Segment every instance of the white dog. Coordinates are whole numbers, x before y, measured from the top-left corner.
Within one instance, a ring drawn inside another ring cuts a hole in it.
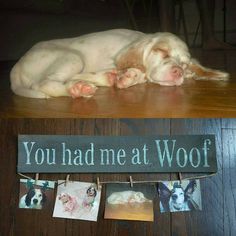
[[[115,192],[110,195],[107,200],[108,203],[111,204],[121,204],[134,203],[138,203],[151,202],[151,200],[147,199],[142,192],[130,191],[124,191],[120,192]]]
[[[185,78],[193,77],[204,79],[226,80],[230,76],[226,73],[205,68],[192,59],[185,43],[173,34],[165,33],[146,34],[136,31],[121,29],[116,29],[107,31],[94,33],[74,38],[53,40],[38,43],[29,50],[17,63],[13,68],[11,72],[11,87],[14,93],[23,96],[37,98],[45,98],[62,96],[81,97],[89,97],[94,94],[98,86],[111,86],[115,85],[119,88],[126,88],[138,84],[147,82],[147,81],[167,86],[178,86],[182,84]]]

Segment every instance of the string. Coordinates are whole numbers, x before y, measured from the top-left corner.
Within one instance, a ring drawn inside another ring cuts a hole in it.
[[[181,181],[195,179],[201,179],[214,176],[215,175],[217,174],[215,173],[211,173],[213,174],[204,175],[194,176],[183,178],[182,177]],[[136,181],[132,179],[132,183],[134,184],[151,183],[157,183],[165,181],[166,180],[140,180]],[[99,181],[100,185],[104,184],[108,184],[112,183],[117,184],[130,184],[130,181]],[[21,173],[17,173],[21,176],[28,179],[34,179],[30,177]],[[59,184],[62,184],[66,182],[66,180],[63,182]]]

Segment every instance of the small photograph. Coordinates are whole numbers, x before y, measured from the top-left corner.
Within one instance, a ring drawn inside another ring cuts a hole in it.
[[[179,212],[183,211],[202,210],[201,190],[200,189],[200,181],[195,179],[193,180],[173,181],[164,181],[159,183],[158,185],[158,189],[160,201],[160,209],[161,213],[166,212]]]
[[[30,179],[20,179],[20,183],[19,204],[19,208],[30,209],[40,209],[38,210],[49,208],[53,206],[54,196],[54,190],[55,182],[53,181],[41,180],[37,180],[37,182],[34,181],[36,180]]]
[[[58,180],[58,186],[56,200],[53,214],[53,218],[54,217],[85,220],[92,221],[97,221],[97,219],[99,208],[101,195],[101,191],[97,189],[96,184],[92,183],[82,182],[67,182],[66,184],[64,180]]]
[[[104,218],[109,219],[135,220],[140,221],[154,221],[153,206],[153,199],[155,195],[155,186],[153,185],[136,184],[131,188],[129,184],[106,184],[106,198],[105,213]]]

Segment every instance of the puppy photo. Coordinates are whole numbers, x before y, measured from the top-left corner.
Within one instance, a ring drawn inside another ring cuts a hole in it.
[[[184,80],[194,79],[209,80],[221,80],[226,81],[229,77],[228,73],[213,69],[205,68],[201,64],[191,57],[188,47],[180,38],[173,34],[164,32],[159,32],[151,34],[147,34],[137,31],[125,29],[114,29],[101,32],[92,33],[73,38],[61,39],[40,42],[33,46],[15,65],[11,71],[10,75],[12,91],[17,95],[34,98],[47,98],[63,96],[68,96],[73,98],[86,97],[90,97],[94,95],[98,87],[102,86],[109,87],[115,86],[120,89],[124,89],[139,84],[149,82],[158,84],[162,86],[179,86],[183,84]]]
[[[149,221],[154,221],[153,206],[153,200],[155,193],[155,188],[153,185],[137,184],[131,188],[129,184],[106,184],[106,198],[105,213],[104,217],[107,219],[117,219],[130,220]]]
[[[181,181],[168,181],[160,182],[158,185],[158,189],[160,201],[160,210],[162,213],[165,212],[176,212],[185,211],[200,210],[202,209],[201,198],[200,185],[200,181],[198,180],[185,180]]]
[[[72,215],[77,210],[79,206],[77,201],[76,196],[71,195],[67,193],[61,193],[58,197],[58,198],[61,202],[64,208],[65,213],[66,211],[70,213]]]
[[[42,209],[48,206],[52,203],[53,197],[54,182],[52,181],[44,181],[40,180],[35,184],[35,180],[29,180],[21,179],[20,182],[20,191],[19,204],[19,208],[34,209]]]
[[[91,186],[87,189],[86,194],[83,200],[83,206],[85,207],[89,207],[87,208],[93,207],[93,203],[94,204],[97,193],[97,191],[95,187]]]
[[[65,180],[59,180],[58,182],[57,195],[53,213],[53,217],[84,220],[93,221],[97,221],[97,219],[99,208],[101,195],[101,191],[96,189],[96,185],[92,183],[74,181],[70,181],[65,184]]]

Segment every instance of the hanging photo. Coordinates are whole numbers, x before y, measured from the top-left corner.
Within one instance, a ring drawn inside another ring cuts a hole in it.
[[[53,215],[53,217],[76,219],[92,221],[97,221],[97,218],[99,207],[101,195],[101,191],[96,189],[96,184],[92,183],[82,182],[67,182],[66,184],[64,180],[58,180],[58,187],[56,200]]]
[[[136,184],[131,188],[129,184],[106,184],[106,197],[105,214],[104,218],[111,219],[135,220],[144,221],[153,221],[154,217],[153,210],[153,200],[155,193],[155,189],[154,185],[146,184]]]
[[[165,212],[178,212],[183,211],[202,210],[201,192],[200,189],[200,181],[198,180],[185,180],[181,181],[164,181],[159,183],[158,185],[158,189],[160,201],[160,210],[162,213]]]
[[[19,208],[32,209],[37,209],[42,210],[40,209],[52,207],[54,198],[54,189],[55,183],[54,181],[40,180],[34,181],[36,180],[30,179],[20,179],[20,183],[19,204]]]

